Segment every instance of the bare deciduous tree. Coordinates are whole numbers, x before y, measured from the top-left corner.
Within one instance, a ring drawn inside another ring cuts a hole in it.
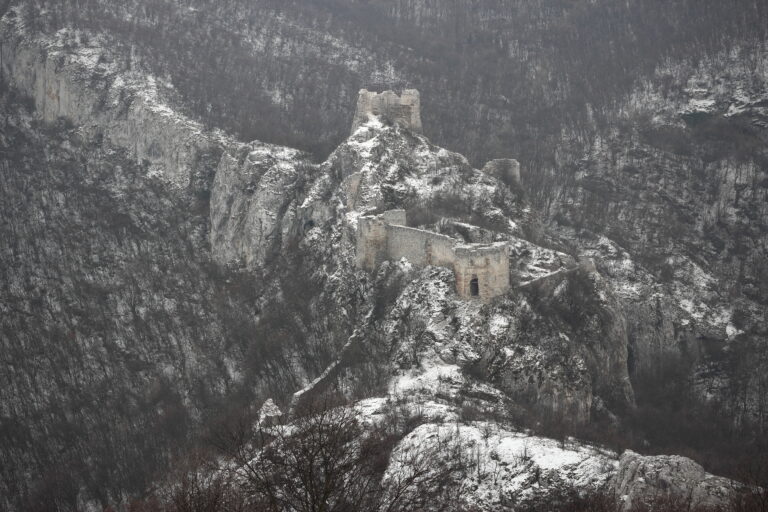
[[[218,486],[223,482],[230,482],[249,507],[267,511],[336,512],[371,510],[394,512],[420,509],[430,490],[443,488],[448,475],[457,468],[455,463],[445,463],[446,456],[438,463],[438,447],[408,450],[398,455],[397,465],[400,471],[383,479],[390,462],[390,451],[405,433],[396,428],[394,433],[387,425],[365,426],[361,424],[358,411],[352,406],[332,405],[327,395],[304,407],[290,423],[274,426],[261,425],[249,431],[248,422],[238,422],[231,431],[218,435],[215,442],[230,458],[231,462],[217,470],[220,480],[213,482],[211,500],[224,501]],[[197,510],[207,512],[207,508],[191,509],[177,507],[174,512]]]

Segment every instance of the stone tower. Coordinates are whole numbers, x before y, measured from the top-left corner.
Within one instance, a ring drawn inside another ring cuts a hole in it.
[[[405,89],[400,96],[392,91],[388,90],[381,93],[371,92],[363,88],[359,93],[355,115],[353,120],[351,132],[354,133],[357,128],[366,122],[371,115],[378,116],[384,120],[396,123],[418,133],[422,133],[422,127],[420,113],[420,96],[418,91],[414,89]]]
[[[454,250],[455,257],[454,266],[457,294],[463,297],[476,297],[484,301],[496,296],[505,294],[509,288],[509,281],[510,277],[508,248],[506,243],[495,243],[493,244],[468,244],[456,246]]]

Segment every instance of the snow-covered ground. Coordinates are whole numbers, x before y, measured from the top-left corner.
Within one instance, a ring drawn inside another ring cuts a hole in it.
[[[451,473],[449,477],[453,486],[458,486],[458,494],[465,505],[476,507],[481,510],[497,510],[504,505],[530,501],[559,489],[597,490],[605,486],[618,467],[618,458],[615,453],[568,441],[563,443],[550,439],[507,430],[492,422],[475,422],[470,424],[448,423],[430,423],[422,425],[406,436],[393,452],[384,480],[393,480],[410,471],[414,453],[423,453],[433,457],[434,470],[438,471],[459,459],[461,468]]]

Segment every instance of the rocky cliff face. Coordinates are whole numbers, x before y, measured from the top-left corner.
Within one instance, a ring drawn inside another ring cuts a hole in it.
[[[220,255],[259,269],[269,265],[268,253],[284,254],[289,240],[296,240],[315,258],[329,254],[338,264],[332,278],[337,281],[370,282],[352,297],[360,311],[371,311],[358,327],[357,336],[388,365],[390,361],[412,378],[437,367],[472,373],[523,402],[583,422],[590,418],[593,395],[621,410],[634,402],[627,372],[627,331],[620,307],[609,285],[590,266],[565,270],[569,257],[519,239],[516,235],[535,230],[535,217],[520,191],[471,167],[463,157],[430,145],[427,140],[398,127],[387,127],[374,120],[360,129],[315,170],[306,170],[297,186],[295,154],[265,146],[249,147],[237,169],[234,158],[226,155],[218,169],[212,200],[213,245]],[[514,246],[514,279],[518,284],[505,300],[485,306],[457,297],[452,271],[393,266],[373,281],[355,268],[353,251],[356,221],[361,212],[405,208],[413,221],[426,204],[433,213],[444,213],[439,219],[423,218],[424,228],[441,229],[463,241],[471,241],[468,222],[484,225],[494,240],[507,240]],[[381,302],[382,286],[394,287],[394,303]],[[386,285],[383,281],[410,284],[402,290],[397,284]],[[217,231],[231,236],[219,238]]]
[[[548,207],[555,222],[581,240],[579,244],[624,262],[601,269],[624,281],[623,275],[631,280],[623,288],[631,306],[627,308],[633,355],[633,368],[641,373],[650,371],[672,352],[697,362],[708,392],[734,376],[733,370],[743,356],[723,357],[723,351],[749,352],[751,361],[765,361],[765,278],[766,196],[763,142],[765,138],[763,112],[757,99],[765,95],[765,49],[741,50],[717,55],[697,66],[684,62],[670,62],[656,69],[656,79],[641,84],[626,101],[616,123],[603,136],[594,138],[578,159],[572,154],[568,180],[555,188],[555,199]],[[759,422],[762,398],[754,392],[765,385],[753,381],[741,388],[751,406],[739,405],[721,394],[720,399],[731,403],[738,415],[746,414]],[[638,277],[647,271],[656,283],[649,289]],[[612,240],[617,247],[609,249],[596,232]],[[756,64],[744,69],[745,61]],[[649,329],[649,317],[656,325]]]
[[[211,194],[211,230],[210,241],[215,259],[225,263],[238,263],[251,268],[264,266],[268,261],[280,257],[290,240],[296,237],[296,230],[308,227],[302,226],[297,215],[297,206],[308,181],[312,179],[313,167],[306,156],[295,150],[257,143],[239,146],[224,154],[217,168]]]
[[[332,386],[353,401],[364,395],[431,403],[453,420],[476,410],[510,422],[526,415],[568,423],[620,422],[636,403],[632,380],[663,375],[659,369],[679,361],[701,397],[724,404],[736,423],[764,428],[768,382],[766,295],[765,47],[753,40],[713,52],[695,63],[670,42],[670,56],[636,60],[637,81],[605,72],[606,89],[575,92],[568,87],[599,71],[581,54],[563,76],[543,31],[588,19],[603,3],[544,15],[531,6],[489,3],[478,9],[416,0],[396,3],[382,14],[377,32],[360,29],[379,8],[350,1],[339,11],[303,2],[250,5],[232,2],[193,8],[149,8],[141,2],[91,3],[88,21],[48,1],[13,8],[2,18],[2,219],[2,347],[6,365],[0,372],[0,443],[3,508],[97,508],[140,494],[177,454],[231,409],[247,409],[272,396],[284,406],[298,389],[304,397]],[[370,275],[354,267],[357,216],[395,208],[406,209],[409,224],[469,242],[504,242],[510,246],[511,293],[486,305],[457,298],[453,273],[441,268],[416,269],[406,261],[388,261]],[[425,131],[450,147],[466,149],[470,159],[404,129],[371,121],[343,140],[359,86],[381,83],[422,87]],[[639,468],[683,468],[684,489],[709,489],[709,478],[685,462],[626,455],[592,479],[603,483],[613,474],[631,499],[649,494],[635,483]],[[233,39],[244,43],[216,57],[226,69],[201,67],[203,51],[179,51],[200,26],[209,27],[211,52]],[[194,120],[217,121],[238,134],[334,150],[320,163],[301,151],[263,142],[241,143]],[[524,166],[495,162],[479,171],[475,161],[518,153]],[[423,28],[452,36],[440,39],[450,50],[421,42]],[[530,483],[544,466],[520,462]],[[517,435],[511,427],[493,440],[501,446]],[[229,77],[211,96],[212,76]],[[468,439],[482,434],[482,425],[469,426]],[[488,49],[485,60],[477,58],[476,46]],[[152,55],[165,47],[167,62]],[[156,31],[171,16],[168,33]],[[253,81],[250,69],[267,69]]]
[[[729,503],[728,497],[734,486],[733,482],[706,473],[701,466],[686,458],[677,456],[641,456],[628,450],[620,458],[618,470],[614,477],[615,492],[624,499],[624,509],[630,509],[633,503],[651,501],[661,496],[675,500],[684,500],[692,507],[711,506],[727,507]]]
[[[170,91],[156,80],[130,68],[124,57],[110,48],[116,43],[105,36],[82,42],[78,35],[65,31],[43,38],[27,35],[18,20],[4,17],[0,28],[4,36],[2,47],[2,73],[6,81],[32,98],[39,116],[48,123],[63,117],[77,125],[88,138],[104,137],[112,144],[126,149],[136,163],[149,165],[149,172],[182,188],[194,185],[201,189],[201,181],[210,180],[210,163],[217,161],[223,147],[230,142],[224,136],[204,131],[201,125],[174,111],[166,104]]]
[[[393,483],[409,474],[411,454],[432,450],[441,454],[429,469],[436,474],[459,458],[463,469],[454,470],[448,483],[439,490],[416,487],[408,491],[430,495],[430,503],[449,502],[481,510],[528,509],[542,503],[552,503],[552,495],[564,501],[575,487],[585,494],[599,489],[619,499],[615,509],[626,510],[664,500],[668,505],[678,503],[685,507],[727,507],[734,482],[708,474],[698,465],[683,457],[643,456],[628,451],[619,457],[614,453],[570,441],[558,442],[549,439],[508,431],[493,422],[475,421],[457,427],[439,422],[423,424],[407,435],[392,453],[392,463],[385,476],[385,482]],[[450,412],[443,418],[450,419]]]
[[[160,7],[138,0],[120,3],[94,1],[87,11],[49,0],[29,5],[28,24],[39,30],[53,30],[69,24],[79,28],[116,34],[137,58],[150,65],[158,76],[167,73],[200,116],[241,135],[242,140],[256,139],[319,150],[326,155],[346,137],[359,89],[418,88],[430,101],[424,103],[423,122],[435,142],[465,154],[477,165],[487,158],[519,154],[526,168],[547,171],[564,148],[561,129],[586,135],[602,129],[594,124],[613,117],[612,107],[631,91],[638,80],[651,79],[657,65],[674,58],[694,63],[723,50],[758,48],[764,41],[765,5],[743,0],[729,7],[713,0],[702,2],[688,0],[661,10],[646,2],[618,5],[607,0],[577,5],[550,0],[540,3],[496,1],[482,4],[460,1],[439,6],[430,0],[401,0],[387,5],[353,0],[337,0],[323,5],[307,0],[292,2],[203,1],[192,7],[171,2]]]
[[[456,453],[466,466],[455,472],[445,497],[439,489],[412,489],[429,495],[437,503],[446,498],[491,511],[501,506],[529,505],[574,487],[624,496],[626,507],[660,497],[660,493],[683,497],[690,506],[727,504],[733,483],[709,475],[687,458],[641,457],[629,451],[621,457],[577,444],[571,446],[505,431],[499,418],[527,408],[566,422],[581,422],[633,408],[634,399],[628,369],[630,343],[621,287],[600,274],[593,263],[576,264],[574,258],[515,236],[534,231],[535,215],[514,180],[511,186],[472,168],[461,156],[430,145],[427,140],[397,126],[387,127],[374,120],[362,126],[323,163],[303,174],[306,178],[297,188],[294,159],[285,161],[286,149],[253,144],[240,164],[241,173],[219,169],[212,212],[217,211],[217,200],[236,205],[253,197],[261,216],[213,215],[211,222],[256,234],[243,245],[237,235],[233,261],[239,261],[242,250],[251,251],[297,236],[307,254],[334,256],[333,281],[359,284],[351,300],[362,313],[338,359],[319,377],[295,395],[293,405],[336,386],[378,396],[357,402],[364,420],[376,423],[393,403],[427,420],[394,447],[383,482],[398,482],[407,477],[413,452],[440,443],[445,460],[435,460],[433,470],[456,463]],[[471,211],[503,220],[484,228],[474,227],[510,244],[516,285],[508,295],[486,304],[457,297],[453,272],[439,267],[416,268],[406,260],[385,262],[369,276],[354,267],[353,235],[360,212],[404,208],[412,215],[446,195],[452,200],[438,223],[426,218],[423,226],[471,239]],[[467,410],[498,415],[496,422],[467,422]],[[662,471],[663,475],[642,485],[638,472]],[[257,255],[246,261],[254,268],[269,266],[269,260]],[[261,186],[269,187],[276,202],[257,194]],[[283,182],[268,178],[272,169],[282,169]],[[270,219],[270,230],[262,231],[264,217]],[[236,160],[225,156],[222,165],[233,165]],[[466,422],[457,429],[449,421]]]
[[[155,9],[135,0],[127,3],[94,2],[86,16],[57,2],[43,2],[44,10],[18,10],[18,23],[50,35],[68,24],[91,36],[108,29],[117,42],[115,52],[170,78],[177,93],[197,115],[248,140],[253,138],[308,148],[325,155],[345,139],[359,87],[418,87],[428,100],[423,103],[423,124],[434,141],[467,155],[474,166],[496,156],[517,155],[523,165],[525,186],[532,204],[543,212],[542,220],[575,232],[563,235],[588,252],[613,245],[605,256],[620,255],[611,271],[622,272],[621,265],[635,266],[624,288],[633,370],[653,373],[668,354],[682,355],[715,379],[702,383],[706,394],[731,403],[746,390],[751,397],[747,417],[760,421],[762,380],[723,393],[736,369],[765,359],[765,292],[764,237],[765,55],[764,4],[745,0],[728,7],[720,2],[687,1],[659,10],[653,5],[598,2],[587,5],[513,2],[435,4],[421,0],[400,1],[388,6],[345,0],[326,5],[303,1],[290,3],[208,2],[191,9],[174,4]],[[637,287],[646,278],[666,281],[662,287]],[[732,344],[740,355],[723,362],[723,350]]]
[[[12,94],[3,92],[2,234],[2,349],[4,353],[0,396],[3,508],[47,508],[52,506],[75,507],[79,500],[109,502],[146,487],[150,473],[164,466],[164,460],[186,444],[196,427],[239,378],[235,361],[242,359],[246,347],[236,348],[227,341],[238,318],[252,323],[243,313],[254,309],[253,293],[243,288],[231,295],[224,277],[208,264],[204,204],[153,178],[123,148],[92,142],[82,131],[62,124],[50,125],[15,106]]]
[[[253,275],[215,264],[209,241],[209,200],[214,175],[224,148],[236,153],[239,146],[207,130],[160,102],[161,88],[151,76],[124,68],[102,39],[65,50],[69,35],[61,34],[62,40],[36,39],[17,32],[18,26],[4,18],[2,101],[2,250],[2,312],[3,384],[0,396],[1,508],[15,510],[95,509],[139,495],[206,427],[226,416],[229,407],[248,407],[253,396],[283,396],[325,368],[339,344],[318,334],[317,350],[308,349],[301,321],[282,318],[282,313],[303,307],[307,294],[280,286],[281,269],[264,282]],[[263,295],[279,288],[287,306]]]

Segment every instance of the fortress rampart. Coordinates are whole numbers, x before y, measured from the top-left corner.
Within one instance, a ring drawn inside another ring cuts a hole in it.
[[[506,293],[509,288],[510,275],[508,250],[506,244],[502,243],[494,244],[477,244],[461,245],[454,248],[454,268],[457,292],[461,296],[470,296],[477,295],[483,300],[488,300],[493,297]]]
[[[418,133],[422,132],[422,126],[420,114],[420,96],[418,91],[414,89],[405,89],[400,96],[392,91],[385,91],[381,93],[371,92],[363,88],[359,93],[356,110],[352,125],[351,132],[355,133],[356,129],[367,121],[370,115],[378,116],[385,120],[398,124]]]
[[[385,260],[397,260],[404,258],[417,267],[432,265],[453,269],[456,277],[456,291],[461,297],[474,298],[486,301],[507,292],[510,278],[508,249],[506,243],[482,244],[461,244],[453,238],[440,234],[405,226],[406,220],[405,210],[392,210],[376,216],[363,216],[358,219],[357,244],[357,258],[358,266],[372,272]]]

